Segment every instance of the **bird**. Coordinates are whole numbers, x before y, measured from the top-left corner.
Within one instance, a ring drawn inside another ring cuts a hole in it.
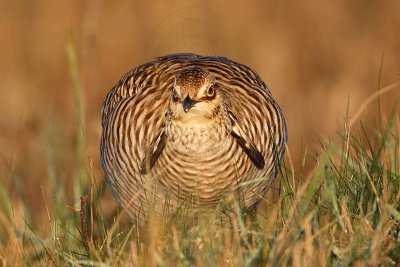
[[[249,211],[254,209],[271,186],[277,175],[280,162],[284,156],[288,133],[285,120],[282,110],[257,72],[242,64],[222,56],[204,56],[188,53],[181,53],[158,57],[149,62],[136,67],[124,75],[109,92],[106,97],[102,109],[102,132],[100,148],[101,162],[107,184],[119,204],[120,203],[132,220],[142,225],[147,223],[150,211],[157,216],[165,215],[166,210],[178,209],[185,202],[191,214],[197,214],[204,210],[215,210],[229,195],[239,200],[243,209]]]

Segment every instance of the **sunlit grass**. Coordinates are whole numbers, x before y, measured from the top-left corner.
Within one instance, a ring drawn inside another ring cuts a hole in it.
[[[280,174],[280,193],[275,203],[259,206],[258,216],[243,216],[239,208],[227,213],[226,223],[222,225],[212,223],[212,217],[200,217],[196,227],[187,227],[176,218],[169,224],[159,218],[152,218],[147,232],[138,230],[117,213],[114,221],[104,222],[100,205],[101,189],[92,184],[86,184],[86,192],[92,190],[94,194],[85,207],[89,238],[83,237],[80,213],[69,210],[61,213],[56,211],[66,209],[67,203],[59,200],[49,212],[49,222],[52,226],[52,233],[47,236],[38,236],[28,223],[17,229],[13,221],[15,217],[9,203],[7,194],[2,190],[1,224],[6,231],[2,230],[3,250],[12,252],[1,255],[4,262],[21,264],[122,265],[132,262],[134,266],[147,264],[164,266],[183,265],[216,266],[227,265],[242,266],[265,265],[275,266],[284,265],[302,266],[341,265],[345,266],[360,263],[368,263],[372,265],[393,265],[400,260],[400,246],[396,219],[400,219],[397,209],[400,195],[399,168],[399,123],[397,115],[393,112],[383,127],[383,131],[368,135],[364,126],[350,135],[339,135],[338,141],[325,140],[321,144],[323,151],[315,160],[315,169],[302,174],[285,166]]]

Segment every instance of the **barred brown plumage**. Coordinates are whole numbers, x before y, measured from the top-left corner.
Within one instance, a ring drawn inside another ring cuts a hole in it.
[[[159,58],[135,68],[126,74],[109,92],[103,105],[102,116],[101,160],[107,183],[116,198],[131,216],[142,223],[146,220],[150,203],[154,206],[156,214],[160,214],[167,204],[175,208],[183,201],[189,202],[192,212],[205,208],[210,209],[214,208],[230,193],[240,198],[246,209],[252,209],[266,192],[277,175],[278,164],[284,153],[287,133],[284,117],[280,108],[273,98],[268,88],[255,71],[246,66],[223,57],[213,56],[201,56],[193,54],[175,54]]]

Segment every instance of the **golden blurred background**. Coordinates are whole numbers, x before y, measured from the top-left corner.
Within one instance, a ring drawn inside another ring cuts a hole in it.
[[[400,4],[399,0],[373,1],[358,0],[350,1],[269,1],[131,1],[123,0],[117,2],[96,0],[76,1],[62,1],[0,0],[0,86],[1,90],[0,119],[0,181],[9,193],[14,203],[25,202],[34,213],[33,223],[38,224],[46,220],[45,203],[51,205],[52,196],[48,176],[56,176],[59,187],[64,187],[68,199],[73,203],[73,181],[77,166],[76,146],[79,123],[66,52],[67,38],[71,33],[78,59],[83,101],[88,168],[99,182],[103,177],[99,161],[99,143],[101,131],[101,108],[103,99],[111,87],[130,69],[155,57],[178,52],[191,52],[207,55],[221,55],[252,67],[261,75],[280,104],[286,117],[289,133],[289,149],[296,167],[300,164],[302,151],[307,148],[311,154],[318,150],[321,137],[334,137],[343,124],[348,105],[350,116],[365,99],[379,88],[399,80],[400,62]],[[381,97],[382,111],[390,111],[399,95],[399,90]],[[372,126],[375,122],[377,106],[374,102],[367,111]]]

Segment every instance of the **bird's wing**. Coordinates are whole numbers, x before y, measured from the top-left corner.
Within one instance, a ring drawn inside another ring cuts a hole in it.
[[[142,174],[146,174],[151,170],[155,163],[158,158],[162,152],[166,144],[167,140],[167,136],[166,136],[164,128],[161,128],[159,133],[154,139],[151,143],[147,152],[140,166],[140,173]]]
[[[140,66],[127,73],[114,87],[107,96],[102,111],[102,123],[105,133],[115,132],[118,136],[110,149],[114,153],[114,157],[121,157],[121,161],[131,164],[135,162],[133,169],[142,174],[147,174],[151,169],[162,152],[167,142],[167,136],[164,130],[169,99],[171,92],[169,85],[172,84],[173,75],[160,73],[164,71],[157,60]],[[126,158],[122,154],[126,150]]]
[[[251,160],[258,169],[263,169],[265,165],[265,161],[263,156],[254,143],[245,133],[238,121],[237,118],[233,112],[233,111],[228,108],[228,113],[229,117],[232,127],[231,136],[236,140],[239,145]]]

